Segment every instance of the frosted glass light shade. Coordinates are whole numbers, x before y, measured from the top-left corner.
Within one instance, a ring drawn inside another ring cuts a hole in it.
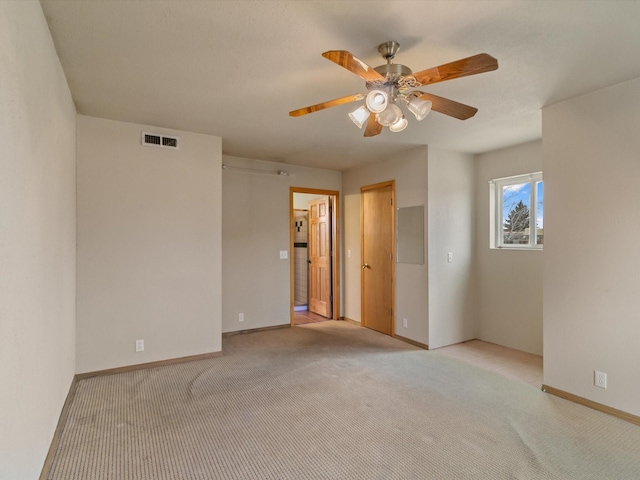
[[[371,90],[367,95],[365,102],[367,108],[370,112],[375,113],[379,113],[385,110],[387,106],[388,102],[388,98],[385,92],[378,90]]]
[[[368,119],[370,115],[370,111],[363,105],[352,112],[348,114],[350,118],[353,122],[358,128],[362,128],[365,123]]]
[[[412,97],[410,101],[407,102],[407,107],[414,115],[418,121],[423,120],[431,110],[432,106],[432,102],[428,100],[423,100],[418,97]]]
[[[405,116],[403,115],[398,121],[388,127],[390,131],[395,133],[399,132],[403,130],[407,127],[408,123],[408,122]]]
[[[397,105],[393,104],[389,104],[385,110],[380,113],[376,114],[376,119],[380,125],[385,126],[389,126],[396,123],[401,119],[402,115],[402,111]]]

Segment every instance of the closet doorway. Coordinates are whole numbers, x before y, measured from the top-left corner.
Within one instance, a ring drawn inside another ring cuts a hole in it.
[[[339,318],[339,198],[339,191],[290,187],[290,251],[292,252],[290,264],[290,295],[291,325],[310,323]]]

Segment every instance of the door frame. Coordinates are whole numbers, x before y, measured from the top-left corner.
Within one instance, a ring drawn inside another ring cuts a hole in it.
[[[290,187],[289,225],[290,227],[290,294],[290,324],[294,327],[294,289],[295,285],[294,272],[294,193],[304,194],[325,195],[335,199],[332,211],[332,233],[331,246],[333,255],[331,260],[332,268],[332,292],[333,296],[332,311],[332,320],[338,320],[340,316],[340,244],[340,191],[297,187]]]
[[[395,180],[391,180],[360,187],[360,243],[361,265],[364,265],[364,233],[363,229],[364,213],[364,205],[363,196],[366,191],[387,187],[391,187],[391,244],[390,249],[392,257],[391,260],[391,338],[396,336],[395,326],[396,308],[395,310],[396,290],[396,218],[395,185]],[[364,288],[364,269],[361,272],[360,290],[361,304],[361,325],[366,327]]]

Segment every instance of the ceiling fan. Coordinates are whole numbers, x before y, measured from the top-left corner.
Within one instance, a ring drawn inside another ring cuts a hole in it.
[[[378,46],[378,51],[387,62],[386,64],[373,68],[349,52],[343,50],[327,51],[322,56],[364,79],[366,83],[367,94],[360,93],[346,96],[289,112],[290,116],[297,117],[335,106],[358,101],[365,100],[364,104],[348,115],[360,129],[366,124],[364,137],[374,136],[381,133],[383,126],[387,126],[393,132],[402,131],[409,124],[399,105],[403,104],[419,121],[425,118],[431,109],[464,121],[476,114],[476,108],[414,89],[431,84],[495,70],[498,68],[497,60],[488,54],[483,53],[415,73],[405,65],[391,63],[401,46],[395,41],[388,41]]]

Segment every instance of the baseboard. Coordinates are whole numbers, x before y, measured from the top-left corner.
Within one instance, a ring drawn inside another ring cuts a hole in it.
[[[399,335],[390,335],[394,338],[404,342],[418,347],[427,350],[429,349],[428,345],[419,342],[403,337]],[[356,321],[343,316],[338,319],[358,326],[362,326],[361,322]]]
[[[278,325],[265,327],[256,328],[230,332],[223,333],[222,336],[223,338],[236,335],[240,335],[259,332],[279,329],[286,328],[290,328],[291,324],[287,323],[287,324]]]
[[[346,317],[340,317],[339,320],[341,321],[345,321],[352,324],[359,326],[362,326],[361,322],[356,321],[348,318]]]
[[[597,402],[592,401],[574,394],[543,384],[541,388],[543,391],[573,402],[599,411],[616,417],[626,421],[640,426],[640,417],[605,405]]]
[[[75,379],[80,380],[93,377],[123,373],[139,370],[177,364],[187,362],[212,358],[222,356],[222,352],[212,352],[210,353],[200,354],[164,360],[126,366],[102,370],[76,374]]]
[[[396,334],[392,337],[404,342],[418,347],[426,350],[430,350],[427,344],[424,344],[405,337]]]
[[[48,452],[43,465],[39,479],[44,480],[48,477],[56,450],[67,420],[71,406],[77,390],[78,381],[76,377],[74,376],[68,393],[63,406]]]

